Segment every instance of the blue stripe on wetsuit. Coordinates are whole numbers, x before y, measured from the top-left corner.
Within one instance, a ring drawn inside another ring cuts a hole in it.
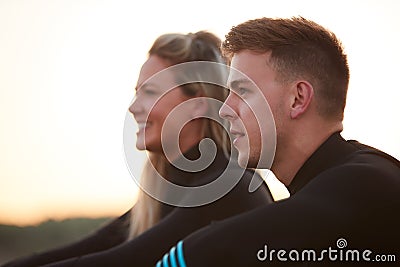
[[[186,267],[186,265],[183,254],[183,241],[179,241],[177,245],[177,253],[179,265],[181,267]]]
[[[183,241],[179,241],[177,245],[177,246],[172,248],[169,253],[165,254],[162,259],[158,261],[156,267],[169,267],[168,259],[171,264],[171,267],[186,267],[186,265],[183,254]]]
[[[168,260],[168,254],[165,254],[162,261],[163,261],[163,267],[169,267]]]
[[[171,267],[179,267],[176,260],[176,256],[175,251],[176,251],[176,247],[174,246],[170,251],[170,255]]]

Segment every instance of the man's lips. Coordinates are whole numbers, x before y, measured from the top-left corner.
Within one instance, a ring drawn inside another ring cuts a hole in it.
[[[231,129],[230,132],[234,137],[233,144],[237,143],[240,138],[246,135],[243,132],[236,130]]]
[[[230,129],[230,133],[234,136],[236,137],[236,136],[238,137],[243,136],[246,134],[238,130]]]

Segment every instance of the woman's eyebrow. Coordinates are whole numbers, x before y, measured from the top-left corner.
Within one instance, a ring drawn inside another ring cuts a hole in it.
[[[144,82],[144,83],[137,85],[135,88],[136,91],[140,89],[146,88],[147,87],[158,88],[158,86],[154,83],[148,82]]]

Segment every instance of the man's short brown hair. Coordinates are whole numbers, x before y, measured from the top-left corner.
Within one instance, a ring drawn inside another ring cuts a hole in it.
[[[349,70],[347,61],[347,57],[343,50],[341,42],[336,38],[335,34],[312,21],[299,17],[295,17],[290,19],[281,19],[263,18],[247,21],[232,28],[222,45],[223,52],[229,57],[243,50],[249,50],[254,52],[263,53],[270,52],[270,63],[278,74],[278,79],[283,82],[289,82],[299,78],[308,80],[313,86],[315,90],[314,93],[317,100],[317,104],[318,112],[327,119],[343,119],[343,114],[346,101],[346,97],[349,80]]]

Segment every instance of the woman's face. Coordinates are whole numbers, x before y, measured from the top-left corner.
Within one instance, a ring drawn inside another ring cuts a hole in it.
[[[161,138],[161,134],[163,130],[163,142],[172,143],[177,141],[177,130],[181,129],[186,122],[190,121],[191,111],[191,104],[186,104],[186,100],[191,98],[186,96],[178,86],[171,90],[168,90],[174,82],[174,77],[163,72],[163,75],[156,74],[170,66],[166,61],[152,54],[143,65],[140,72],[136,88],[136,95],[134,100],[129,109],[133,115],[138,124],[138,128],[136,146],[139,150],[146,150],[154,152],[161,152],[163,148]],[[191,129],[188,124],[180,133],[179,137],[196,137],[195,128]],[[185,104],[180,106],[167,120],[167,118],[174,108],[185,101]],[[163,143],[165,149],[165,143]]]

